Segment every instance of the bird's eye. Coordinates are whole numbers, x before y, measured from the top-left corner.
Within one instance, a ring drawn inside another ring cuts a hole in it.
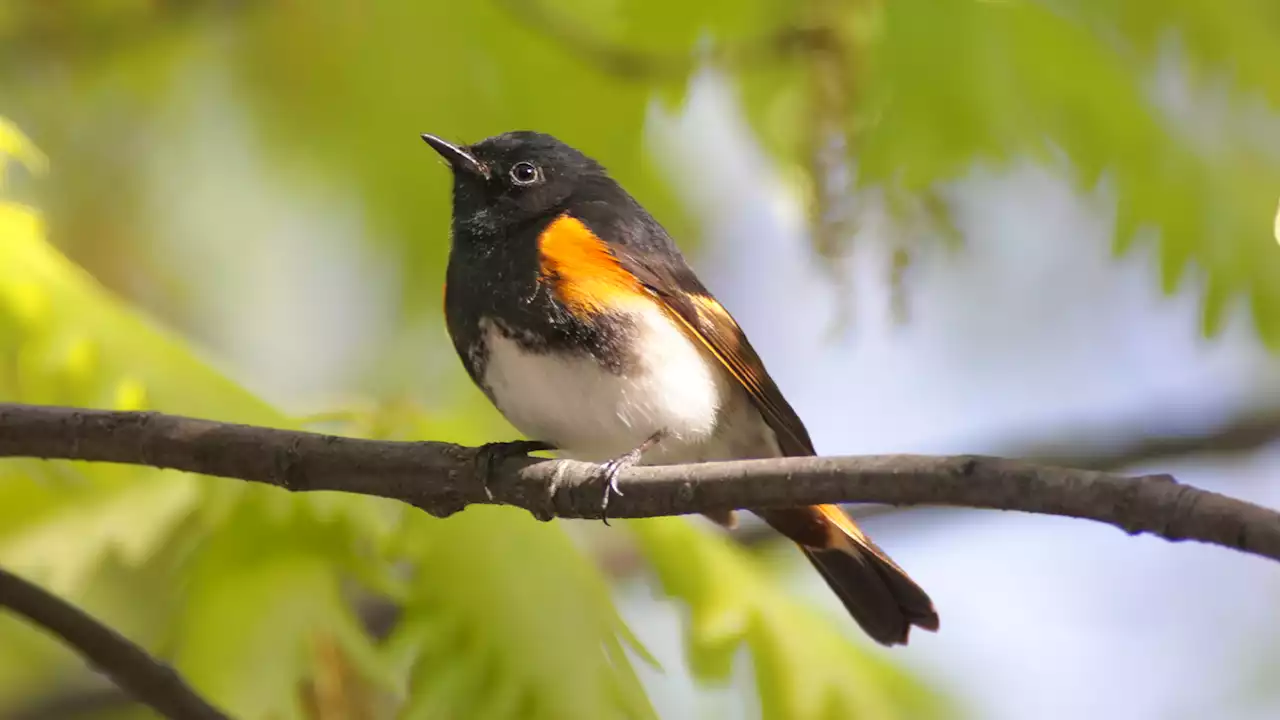
[[[540,174],[538,168],[530,162],[518,162],[511,168],[510,175],[512,181],[519,185],[528,185],[532,184],[538,180]]]

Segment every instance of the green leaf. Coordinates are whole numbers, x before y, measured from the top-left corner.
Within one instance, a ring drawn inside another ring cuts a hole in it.
[[[940,697],[875,652],[832,630],[832,620],[788,597],[755,566],[745,553],[722,538],[697,529],[683,519],[638,520],[629,524],[668,595],[684,603],[689,613],[687,636],[689,662],[698,678],[709,681],[726,681],[738,652],[745,646],[752,655],[763,718],[784,720],[878,720],[938,718],[944,715],[945,705]]]
[[[443,522],[419,517],[407,524],[401,546],[417,562],[416,579],[405,607],[405,619],[389,643],[388,653],[407,669],[410,699],[402,717],[553,718],[557,720],[654,717],[631,666],[627,652],[646,654],[634,643],[612,605],[609,593],[598,571],[573,547],[558,523],[538,523],[522,511],[509,508],[474,507]]]
[[[301,682],[314,674],[319,644],[334,640],[370,679],[386,681],[390,676],[341,587],[341,575],[324,548],[332,541],[323,534],[291,523],[282,524],[261,506],[244,506],[228,524],[235,531],[219,533],[203,545],[191,568],[183,593],[187,599],[177,621],[182,633],[175,641],[175,665],[195,686],[238,718],[304,718],[300,704]]]
[[[17,473],[0,472],[0,555],[0,564],[64,596],[77,597],[84,589],[84,583],[111,553],[127,565],[138,566],[148,562],[194,508],[201,496],[191,476],[176,472],[156,472],[143,479],[136,472],[96,471],[82,479],[64,484],[40,483]]]
[[[1233,90],[1242,93],[1260,93],[1275,107],[1280,105],[1280,80],[1275,72],[1273,49],[1276,33],[1280,26],[1280,7],[1268,0],[1220,0],[1211,4],[1194,0],[1055,0],[1047,4],[1069,17],[1080,18],[1097,32],[1105,33],[1115,29],[1137,51],[1153,57],[1172,36],[1182,44],[1193,62],[1189,68],[1199,80],[1211,73],[1228,80]]]

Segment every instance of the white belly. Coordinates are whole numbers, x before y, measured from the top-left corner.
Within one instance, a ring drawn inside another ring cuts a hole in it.
[[[656,308],[635,312],[636,342],[645,350],[639,363],[618,375],[586,356],[572,358],[526,351],[487,320],[481,324],[489,350],[483,379],[502,415],[527,437],[555,444],[564,456],[593,461],[607,460],[633,449],[660,430],[668,437],[642,458],[645,464],[696,460],[713,444],[726,398],[735,406],[725,372]]]

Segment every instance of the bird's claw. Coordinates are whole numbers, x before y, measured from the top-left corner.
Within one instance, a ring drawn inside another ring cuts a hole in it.
[[[666,435],[665,431],[659,430],[645,440],[641,445],[622,455],[604,463],[600,466],[607,482],[601,504],[601,518],[605,525],[609,525],[607,511],[611,493],[624,496],[618,484],[618,477],[621,471],[634,465],[639,462],[643,454],[662,440]]]
[[[542,441],[525,440],[484,443],[476,451],[477,472],[488,501],[493,502],[495,498],[490,487],[493,472],[496,464],[503,460],[515,457],[526,456],[532,452],[555,449],[553,445]]]
[[[624,495],[619,485],[619,475],[628,463],[625,461],[630,460],[630,453],[626,456],[610,460],[602,464],[602,473],[606,481],[601,506],[601,518],[605,525],[609,525],[607,511],[610,500],[611,494],[616,494],[620,497]]]

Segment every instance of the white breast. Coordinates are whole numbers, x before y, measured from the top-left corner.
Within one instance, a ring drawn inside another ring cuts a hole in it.
[[[539,354],[524,349],[488,320],[481,322],[489,350],[483,379],[498,408],[511,423],[529,438],[553,443],[562,450],[561,455],[600,462],[631,450],[661,429],[670,436],[643,459],[648,463],[687,457],[691,449],[707,444],[717,430],[717,417],[727,390],[724,373],[657,308],[645,308],[634,313],[636,347],[644,348],[640,362],[617,375],[587,356],[567,357],[562,354]]]

